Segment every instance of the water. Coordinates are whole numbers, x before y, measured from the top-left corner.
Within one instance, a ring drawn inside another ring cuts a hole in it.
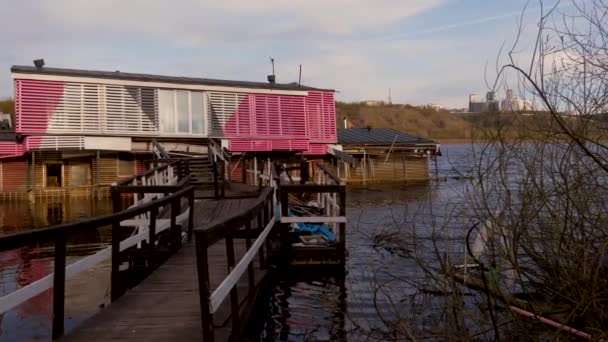
[[[347,226],[347,271],[344,278],[327,275],[281,275],[274,283],[266,310],[267,316],[259,322],[258,335],[251,339],[290,341],[384,340],[391,337],[387,324],[402,324],[413,316],[417,317],[418,330],[427,330],[435,326],[442,317],[434,308],[442,305],[435,296],[421,295],[417,288],[425,285],[425,275],[416,265],[415,258],[436,259],[434,255],[429,255],[435,248],[431,246],[433,234],[442,234],[445,250],[462,250],[462,245],[452,249],[448,244],[458,244],[468,223],[465,215],[456,215],[449,210],[458,206],[473,169],[471,145],[442,145],[443,156],[438,159],[438,176],[445,177],[446,181],[417,186],[383,185],[349,187],[347,197],[347,211],[349,222]],[[111,212],[111,202],[77,198],[61,202],[42,202],[32,205],[27,202],[12,202],[0,203],[0,233],[5,234]],[[100,307],[109,303],[110,279],[110,266],[108,261],[69,280],[66,285],[66,333],[97,312]],[[50,340],[51,324],[52,291],[47,291],[12,310],[0,315],[0,341]],[[52,272],[52,245],[37,245],[0,253],[0,295],[7,294]],[[68,263],[106,247],[110,243],[109,229],[100,229],[96,231],[72,235],[69,240]],[[419,255],[413,255],[413,250],[424,251]]]
[[[98,200],[78,198],[68,198],[62,201],[38,201],[35,205],[27,201],[11,202],[0,202],[0,234],[7,234],[39,227],[86,218],[111,212],[111,202],[107,200]],[[105,305],[109,302],[110,267],[108,263],[104,263],[67,281],[66,286],[66,315],[65,326],[68,331],[98,311],[100,306]],[[52,244],[38,244],[0,253],[0,296],[10,293],[53,272],[53,261],[52,256],[54,252]],[[46,291],[0,316],[0,341],[50,340],[52,323],[52,289]],[[68,237],[67,264],[72,263],[84,255],[92,254],[108,245],[111,240],[108,228],[73,234]]]
[[[418,337],[434,338],[423,334],[436,329],[438,322],[445,320],[443,309],[446,303],[443,298],[432,295],[435,290],[417,261],[437,260],[447,257],[462,260],[464,249],[462,239],[470,222],[466,213],[461,212],[461,202],[473,172],[472,149],[471,145],[442,145],[443,156],[438,159],[438,176],[446,180],[423,185],[408,186],[392,184],[349,187],[347,194],[347,261],[345,278],[326,276],[294,277],[290,275],[280,276],[271,292],[268,317],[258,324],[258,332],[251,340],[276,341],[375,341],[395,338],[394,331],[414,331]],[[446,255],[436,255],[435,250],[446,251]],[[431,262],[424,262],[429,267],[440,266]]]

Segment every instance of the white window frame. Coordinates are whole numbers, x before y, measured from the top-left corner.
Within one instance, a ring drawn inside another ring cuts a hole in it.
[[[185,135],[197,137],[204,137],[208,136],[208,123],[207,125],[208,112],[206,104],[206,92],[200,91],[193,91],[185,89],[159,89],[159,91],[173,91],[173,116],[175,132],[163,132],[160,128],[160,124],[161,116],[159,111],[159,135],[176,136]],[[188,133],[179,132],[178,106],[177,93],[179,91],[183,91],[187,93],[188,103]],[[193,133],[193,126],[192,97],[192,93],[201,93],[203,101],[202,106],[203,116],[202,121],[202,133]]]

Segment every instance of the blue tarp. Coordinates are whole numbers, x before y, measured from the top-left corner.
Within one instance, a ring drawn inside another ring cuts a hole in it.
[[[330,241],[335,241],[335,234],[332,232],[327,224],[309,223],[296,223],[297,227],[295,229],[296,232],[308,232],[312,235],[323,235]]]
[[[326,237],[330,241],[335,241],[336,239],[335,235],[330,229],[328,225],[324,223],[297,223],[292,226],[295,232],[307,232],[313,235],[322,235]],[[289,216],[297,216],[290,210],[288,210]]]

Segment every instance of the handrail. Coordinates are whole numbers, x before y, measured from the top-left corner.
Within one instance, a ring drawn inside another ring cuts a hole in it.
[[[273,189],[269,187],[265,187],[259,194],[254,203],[250,204],[249,208],[240,212],[234,213],[229,216],[215,220],[201,227],[194,230],[195,236],[198,234],[204,234],[206,238],[205,239],[207,246],[210,246],[238,229],[246,223],[247,221],[252,219],[253,215],[259,211],[268,200],[268,197],[273,194]]]
[[[229,153],[227,153],[225,149],[224,149],[216,142],[212,139],[209,139],[209,143],[208,144],[209,150],[214,157],[216,157],[225,162],[229,161],[230,157],[231,157]]]
[[[328,169],[325,166],[318,162],[316,162],[315,165],[318,168],[324,173],[332,180],[338,185],[343,185],[344,183],[340,178],[335,175]]]
[[[236,288],[239,279],[248,271],[248,278],[249,290],[248,299],[252,301],[255,291],[255,284],[253,263],[255,256],[259,254],[260,268],[265,268],[265,260],[263,247],[268,236],[275,226],[276,219],[274,215],[274,189],[267,187],[262,190],[254,202],[250,204],[248,208],[225,218],[216,220],[194,231],[196,246],[197,267],[199,283],[199,295],[201,311],[201,318],[204,341],[214,341],[213,324],[213,315],[229,295],[230,299],[232,326],[232,339],[237,340],[241,329],[240,304],[238,292]],[[208,259],[208,247],[222,239],[226,239],[226,253],[228,265],[230,272],[216,289],[211,294]],[[236,232],[245,234],[247,251],[237,264],[235,260],[233,239],[244,236]],[[256,227],[259,233],[252,244],[252,220],[257,218]],[[244,226],[244,231],[240,230]]]
[[[169,203],[174,199],[183,197],[188,193],[194,190],[194,186],[189,186],[168,196],[153,200],[147,203],[137,207],[132,207],[119,212],[71,222],[58,224],[53,226],[8,234],[0,237],[0,251],[4,251],[28,245],[32,243],[32,238],[41,241],[47,241],[52,239],[61,234],[68,234],[101,227],[109,225],[117,221],[121,221],[144,213]]]
[[[16,290],[0,298],[0,303],[5,311],[18,305],[47,289],[52,285],[53,289],[53,310],[52,335],[53,339],[61,337],[64,331],[65,287],[66,278],[85,270],[107,258],[111,257],[111,289],[112,301],[116,300],[120,295],[123,288],[119,280],[120,252],[144,240],[148,240],[150,248],[153,248],[157,230],[156,223],[160,207],[170,204],[171,210],[170,228],[171,232],[170,244],[173,251],[181,246],[181,229],[177,222],[178,214],[181,210],[181,201],[185,196],[188,200],[188,239],[192,236],[193,225],[194,186],[188,186],[174,193],[119,212],[33,230],[14,233],[0,237],[0,251],[5,251],[36,243],[44,242],[53,240],[55,248],[54,263],[54,272],[22,288]],[[108,225],[112,225],[112,241],[111,246],[79,260],[66,267],[67,238],[68,234],[96,229]],[[121,222],[144,213],[150,213],[149,229],[122,241],[119,230]],[[164,228],[158,227],[158,231]]]
[[[162,171],[175,164],[179,164],[180,160],[173,160],[175,161],[171,161],[166,164],[150,169],[142,174],[136,175],[131,176],[119,182],[117,182],[117,185],[127,185],[133,181],[134,180],[139,180],[148,176],[152,175],[156,172]]]

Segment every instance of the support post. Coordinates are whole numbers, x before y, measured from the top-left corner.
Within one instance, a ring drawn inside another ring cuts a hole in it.
[[[217,162],[214,159],[212,162],[213,173],[214,193],[216,199],[220,198],[219,197],[218,170]]]
[[[264,219],[266,216],[267,207],[268,206],[264,205],[263,210],[258,213],[257,218],[257,226],[260,233],[265,229],[266,224]],[[260,265],[260,269],[265,269],[266,267],[266,261],[264,249],[265,241],[261,244],[261,245],[258,253]],[[258,237],[259,239],[259,234]]]
[[[64,332],[64,319],[65,297],[65,278],[66,256],[66,237],[63,233],[55,242],[54,276],[53,277],[53,321],[52,338],[56,339],[62,336]]]
[[[339,231],[340,259],[342,266],[345,266],[345,252],[346,244],[345,246],[346,241],[345,230],[346,225],[343,221],[339,225]],[[342,186],[339,192],[339,201],[340,199],[339,206],[340,204],[339,213],[340,216],[346,216],[346,187]]]
[[[148,244],[149,254],[148,258],[150,262],[154,254],[155,247],[156,231],[156,219],[158,215],[158,207],[154,207],[150,209],[149,221],[150,219],[149,226],[149,235]]]
[[[208,250],[207,252],[208,243],[206,234],[202,231],[198,231],[196,234],[195,242],[197,266],[198,278],[200,295],[199,297],[201,312],[201,320],[203,336],[203,341],[208,342],[214,342],[214,332],[213,315],[210,309],[210,286],[208,262]]]
[[[171,212],[170,225],[171,245],[171,251],[174,252],[181,248],[181,227],[177,224],[176,219],[179,214],[180,210],[180,198],[177,198],[171,202]]]
[[[280,224],[280,232],[279,234],[281,242],[281,248],[283,253],[285,257],[289,255],[289,251],[290,247],[287,229],[288,225],[286,224]],[[288,217],[288,192],[284,190],[280,190],[281,212],[281,217]]]
[[[248,266],[248,291],[249,291],[248,295],[248,299],[250,302],[253,301],[255,290],[255,275],[254,271],[253,260]],[[248,252],[252,245],[251,236],[252,231],[251,228],[251,219],[245,224],[246,240],[245,238],[246,244],[246,249]]]
[[[254,184],[252,185],[257,186],[258,184],[258,177],[257,172],[258,168],[257,167],[257,157],[254,153],[253,162],[253,167]]]
[[[230,292],[231,315],[232,317],[232,333],[234,334],[240,331],[240,309],[237,286],[235,285]],[[227,255],[228,273],[230,273],[235,266],[235,257],[233,239],[232,237],[226,237],[226,249]]]
[[[117,221],[112,224],[112,230],[111,234],[112,238],[112,246],[111,269],[111,301],[113,302],[117,300],[121,294],[122,290],[120,286],[119,271],[120,263],[120,223],[121,222]],[[113,212],[115,213],[120,211],[121,207],[121,196],[119,192],[112,188],[111,192],[113,207]]]
[[[31,178],[32,176],[32,183],[31,181],[32,187],[32,191],[35,192],[36,182],[36,174],[35,170],[36,168],[35,155],[35,151],[32,151],[32,173]]]
[[[192,189],[188,194],[188,205],[189,209],[188,226],[188,230],[187,237],[188,241],[191,241],[192,239],[193,230],[194,226],[194,212],[195,196],[194,189]]]

